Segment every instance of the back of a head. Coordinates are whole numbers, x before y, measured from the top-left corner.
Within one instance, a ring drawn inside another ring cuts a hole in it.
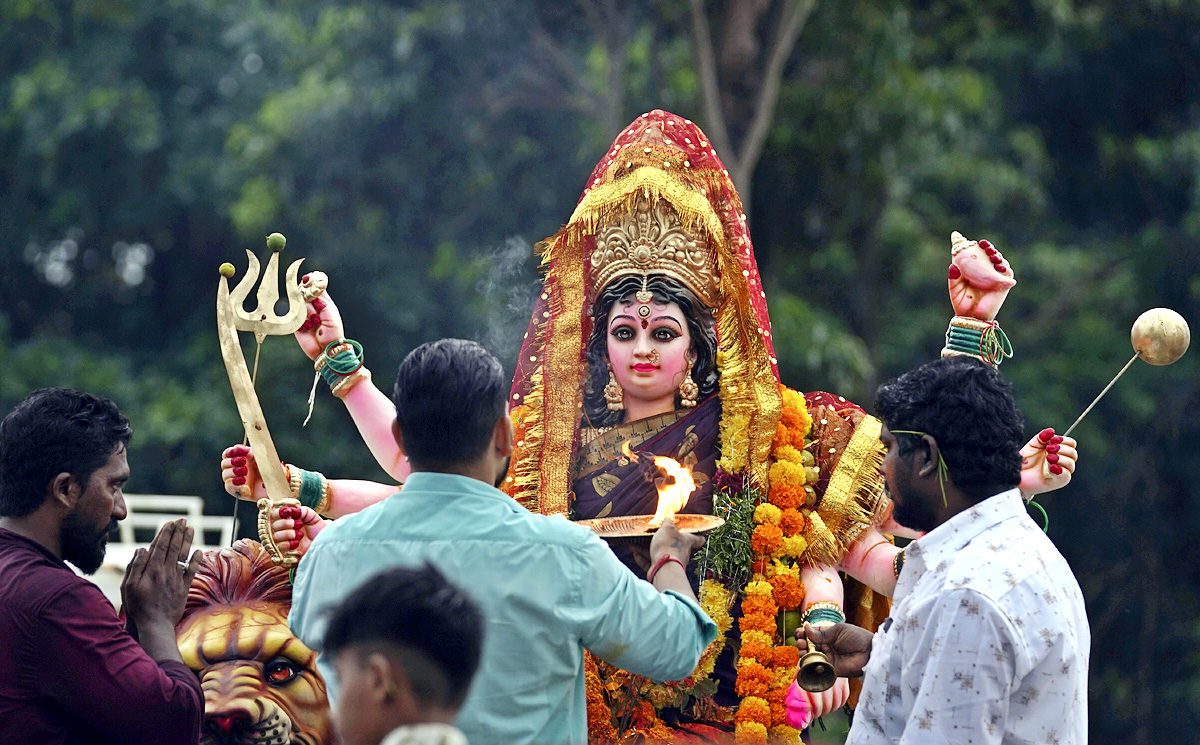
[[[46,485],[59,473],[70,473],[82,484],[86,484],[94,471],[103,466],[118,448],[127,446],[133,433],[129,421],[111,399],[68,388],[48,388],[35,391],[13,409],[0,424],[0,517],[23,517],[34,511],[44,502]]]
[[[419,568],[393,568],[381,572],[349,594],[331,613],[324,640],[324,653],[332,659],[341,652],[353,648],[390,652],[399,659],[418,699],[429,704],[457,709],[465,698],[481,657],[484,625],[482,616],[473,601],[432,566],[426,564]]]
[[[506,412],[508,385],[501,363],[478,343],[457,339],[443,339],[422,345],[411,352],[399,366],[392,397],[405,452],[412,463],[431,470],[473,461],[481,456],[490,442],[496,423]]]
[[[1011,386],[995,369],[972,357],[950,356],[925,364],[879,387],[875,404],[878,415],[891,431],[902,430],[925,432],[936,440],[954,483],[964,492],[977,499],[989,496],[982,491],[994,487],[1015,487],[1020,481],[1020,449],[1024,443],[1024,419],[1015,402]],[[901,455],[908,455],[917,439],[904,435],[896,435]]]

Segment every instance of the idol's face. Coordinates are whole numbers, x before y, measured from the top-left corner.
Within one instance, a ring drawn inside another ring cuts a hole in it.
[[[102,564],[110,535],[116,530],[118,522],[128,516],[123,494],[123,487],[130,474],[125,447],[121,446],[115,451],[104,465],[94,471],[85,485],[72,484],[71,488],[81,489],[81,493],[72,511],[66,515],[62,524],[60,537],[64,558],[86,574],[93,574]]]
[[[691,353],[691,339],[683,310],[674,302],[661,303],[656,300],[644,305],[631,296],[614,304],[607,317],[607,352],[614,377],[624,392],[624,396],[652,406],[661,406],[663,411],[673,410],[676,391],[685,378]]]

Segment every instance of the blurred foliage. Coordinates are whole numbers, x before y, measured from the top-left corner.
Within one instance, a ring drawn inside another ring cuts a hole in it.
[[[644,109],[663,107],[703,123],[686,2],[504,2],[0,0],[0,308],[3,312],[0,402],[6,409],[38,385],[72,385],[112,395],[136,423],[131,491],[204,494],[212,512],[230,510],[215,468],[221,447],[241,439],[212,324],[216,267],[281,230],[291,255],[329,273],[342,313],[384,388],[398,361],[416,344],[448,334],[478,339],[513,361],[538,287],[531,246],[567,220],[589,171],[619,128]],[[1015,266],[1020,281],[1000,316],[1018,352],[1002,369],[1015,384],[1031,430],[1066,427],[1129,357],[1128,328],[1141,310],[1162,305],[1200,319],[1200,3],[1182,1],[875,2],[817,4],[788,63],[770,136],[753,178],[752,232],[770,303],[781,372],[793,387],[831,390],[869,406],[876,384],[937,354],[949,312],[943,279],[952,229],[996,243]],[[1198,373],[1195,353],[1170,368],[1136,365],[1077,431],[1083,455],[1075,484],[1045,499],[1053,537],[1080,576],[1093,624],[1091,736],[1144,742],[1192,740],[1200,722],[1200,542]],[[336,475],[382,478],[339,403],[319,391],[313,422],[301,430],[312,367],[288,339],[265,344],[258,386],[283,458]],[[735,0],[710,3],[714,23]]]

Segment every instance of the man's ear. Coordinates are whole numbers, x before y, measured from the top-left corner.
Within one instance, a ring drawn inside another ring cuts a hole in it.
[[[398,423],[398,419],[393,419],[391,425],[391,431],[395,441],[396,442],[401,454],[407,457],[407,454],[403,442],[403,438]]]
[[[913,454],[914,462],[914,467],[918,476],[924,478],[935,476],[937,472],[937,466],[940,450],[936,441],[930,434],[922,435],[922,444],[916,448]]]
[[[498,419],[494,428],[493,437],[493,444],[496,448],[499,455],[503,457],[507,457],[512,455],[514,446],[514,431],[512,422],[510,416],[506,413]]]
[[[62,472],[55,476],[47,485],[47,497],[51,499],[62,508],[69,511],[74,508],[83,490],[69,472]]]
[[[389,707],[402,725],[420,721],[421,708],[414,694],[411,683],[402,666],[392,663],[384,653],[375,652],[367,658],[368,676],[371,686],[372,697]]]

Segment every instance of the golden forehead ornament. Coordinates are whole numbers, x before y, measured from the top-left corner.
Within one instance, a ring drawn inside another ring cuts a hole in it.
[[[677,280],[694,293],[709,309],[718,305],[717,281],[714,258],[708,242],[704,237],[684,228],[675,209],[666,200],[643,197],[637,201],[635,209],[623,215],[614,222],[600,224],[591,258],[591,285],[593,298],[613,281],[624,276],[638,276],[643,278],[643,293],[649,275],[663,275]],[[639,293],[639,302],[646,303],[649,299]]]

